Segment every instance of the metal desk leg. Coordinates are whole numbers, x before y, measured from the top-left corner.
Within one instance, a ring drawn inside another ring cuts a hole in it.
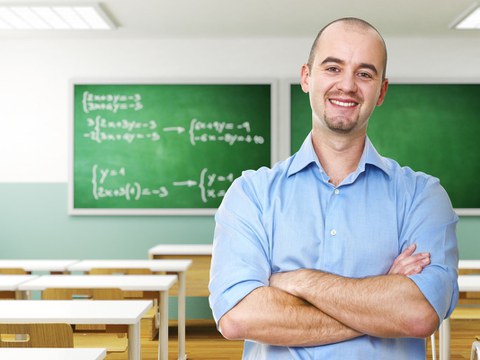
[[[186,346],[186,284],[186,272],[179,272],[178,275],[179,280],[178,293],[178,360],[184,360],[188,358],[185,352]]]
[[[450,322],[449,318],[448,318],[444,320],[440,326],[439,333],[439,352],[440,360],[450,360]]]
[[[161,291],[160,296],[159,311],[160,315],[159,336],[158,355],[159,360],[168,360],[168,291]]]
[[[135,323],[137,324],[130,324],[128,327],[128,359],[131,360],[141,360],[141,352],[140,329],[140,323]]]

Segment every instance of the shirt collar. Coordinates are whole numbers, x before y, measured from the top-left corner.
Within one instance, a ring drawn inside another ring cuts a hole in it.
[[[288,176],[299,172],[312,163],[316,163],[320,170],[324,172],[322,167],[314,150],[312,142],[312,134],[310,132],[304,141],[301,147],[294,157],[288,171]],[[361,172],[365,170],[366,164],[372,165],[378,168],[384,172],[391,178],[392,173],[384,158],[379,154],[367,136],[364,149],[357,171]]]

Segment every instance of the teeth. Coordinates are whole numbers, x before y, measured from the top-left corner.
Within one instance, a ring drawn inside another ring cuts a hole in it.
[[[352,107],[356,105],[356,103],[354,102],[343,102],[336,100],[330,100],[333,104],[344,107]]]

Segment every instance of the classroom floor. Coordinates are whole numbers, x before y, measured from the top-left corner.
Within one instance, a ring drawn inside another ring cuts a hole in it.
[[[243,345],[241,341],[228,341],[222,338],[213,326],[203,325],[187,326],[186,345],[186,349],[189,360],[236,360],[241,359],[242,349]],[[476,336],[480,336],[480,321],[458,320],[451,322],[452,335],[451,340],[451,360],[470,360],[471,345]],[[158,342],[142,339],[142,360],[157,360]],[[169,328],[170,337],[169,344],[169,360],[177,360],[177,347],[176,332],[175,328]],[[123,360],[127,359],[126,353],[118,354],[108,354],[106,360]],[[431,359],[430,342],[427,342],[427,349],[428,347],[427,359]],[[437,348],[437,359],[439,358],[438,353],[438,335],[436,342]]]

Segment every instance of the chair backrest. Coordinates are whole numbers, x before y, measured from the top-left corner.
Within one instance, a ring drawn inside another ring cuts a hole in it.
[[[51,347],[68,348],[73,347],[73,332],[71,327],[69,324],[61,323],[48,323],[26,324],[18,324],[4,323],[0,325],[0,347]]]
[[[14,291],[0,291],[0,300],[15,300],[16,298],[16,292]]]
[[[85,289],[79,288],[51,288],[45,289],[42,293],[42,299],[47,300],[80,300],[84,299],[93,300],[124,300],[123,292],[119,289],[111,288],[89,288]]]
[[[145,268],[92,268],[88,273],[91,275],[151,275],[152,273],[153,272],[149,269]]]
[[[21,268],[0,268],[0,274],[5,275],[24,275],[28,273],[23,269]]]

